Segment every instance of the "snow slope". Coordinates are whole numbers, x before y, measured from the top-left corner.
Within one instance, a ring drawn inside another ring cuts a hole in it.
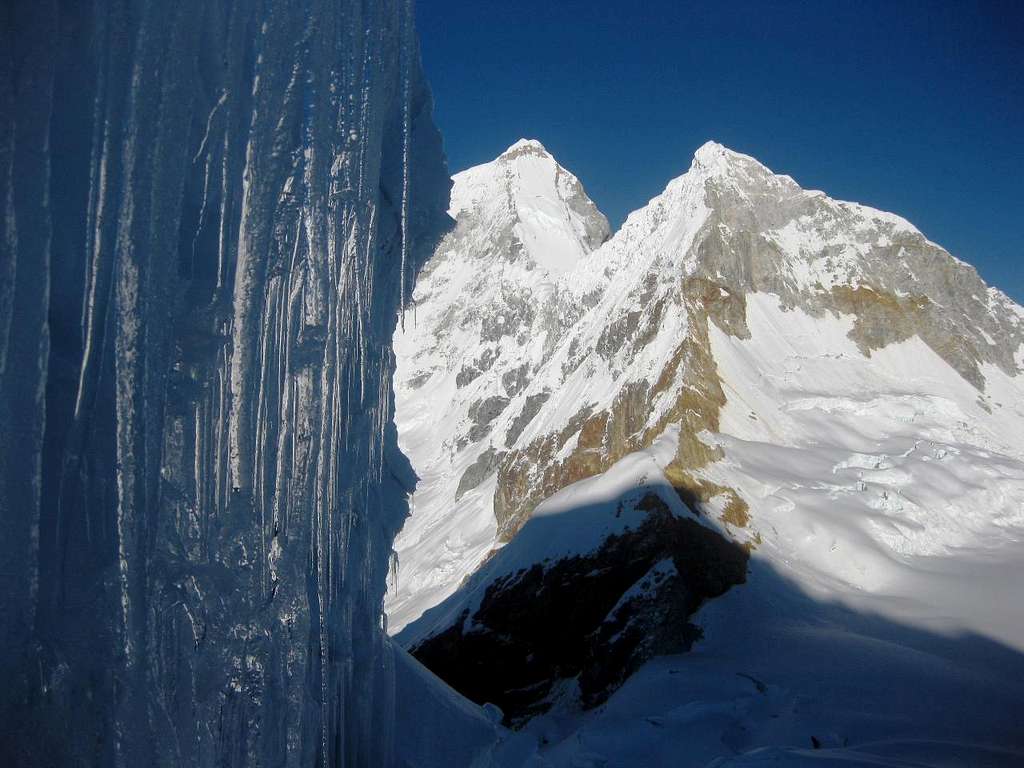
[[[416,282],[413,303],[394,339],[397,362],[395,392],[400,445],[421,478],[410,503],[414,511],[395,544],[400,576],[386,600],[390,628],[393,632],[448,595],[492,548],[496,533],[493,515],[483,510],[493,492],[493,466],[488,461],[494,409],[500,411],[521,392],[535,368],[547,360],[563,332],[565,319],[553,293],[555,282],[608,237],[608,225],[573,175],[558,165],[538,142],[521,140],[492,162],[455,175],[450,214],[457,217],[456,229],[444,239]],[[476,487],[463,480],[468,472],[482,481]]]
[[[459,625],[466,633],[485,632],[488,590],[538,562],[548,570],[641,523],[621,503],[654,487],[681,517],[685,498],[702,522],[752,550],[748,582],[705,604],[694,618],[705,634],[688,655],[651,661],[598,709],[580,713],[571,679],[543,714],[505,744],[509,765],[670,765],[807,763],[814,741],[853,765],[1017,764],[1021,759],[1020,702],[1024,701],[1024,612],[1015,590],[1024,571],[1024,311],[900,217],[807,191],[749,158],[710,142],[698,150],[689,169],[602,245],[528,294],[539,298],[517,315],[482,290],[432,290],[431,270],[466,276],[481,251],[511,253],[484,223],[458,212],[462,237],[439,250],[417,289],[419,332],[445,337],[436,318],[501,316],[505,322],[493,341],[468,334],[446,348],[396,339],[398,432],[420,478],[411,522],[399,537],[399,578],[388,604],[399,641],[410,647]],[[457,373],[489,347],[488,370],[460,388]],[[445,454],[425,454],[431,431],[445,435]],[[503,293],[515,294],[517,274],[501,268]],[[526,376],[504,391],[503,375],[522,368]],[[558,317],[537,333],[534,316]],[[478,182],[471,193],[476,205],[487,196]],[[458,493],[468,470],[473,487]]]
[[[1024,574],[1024,464],[1020,446],[1021,381],[990,370],[990,392],[1001,392],[1003,419],[994,418],[976,403],[976,393],[916,338],[864,358],[846,336],[849,323],[840,318],[815,323],[799,310],[781,311],[774,295],[748,296],[749,341],[715,333],[714,347],[729,392],[720,434],[706,436],[724,447],[725,458],[707,469],[708,476],[733,485],[748,502],[762,542],[754,552],[747,584],[706,605],[696,618],[705,635],[688,655],[651,660],[599,709],[582,715],[570,703],[536,719],[508,746],[510,765],[551,766],[816,765],[829,759],[844,765],[1015,766],[1024,763],[1021,715],[1024,698],[1024,607],[1018,595]],[[585,509],[595,481],[584,479],[538,507],[540,517],[565,494]],[[569,531],[564,539],[585,549],[593,545]],[[634,485],[652,483],[650,469],[634,475]],[[554,546],[550,540],[534,548],[540,561]],[[519,552],[516,565],[532,558]],[[616,474],[621,462],[599,479]],[[827,753],[812,748],[812,737]]]

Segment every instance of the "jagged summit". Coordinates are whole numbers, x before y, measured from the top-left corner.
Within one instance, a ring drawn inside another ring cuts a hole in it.
[[[579,258],[602,244],[611,233],[607,220],[586,193],[577,177],[558,163],[539,141],[521,138],[493,161],[473,167],[455,175],[449,214],[456,218],[467,217],[467,221],[486,222],[486,229],[505,233],[499,240],[515,244],[510,248],[502,248],[502,252],[514,259],[526,256],[524,263],[536,265],[546,272],[561,273],[575,265]],[[490,250],[484,247],[473,252],[482,253]]]
[[[689,167],[684,173],[670,181],[666,188],[666,192],[689,182],[697,182],[701,185],[708,180],[737,189],[754,190],[755,194],[766,192],[775,197],[795,194],[804,192],[790,176],[776,173],[754,157],[731,149],[713,140],[709,140],[699,147],[694,153]]]
[[[549,157],[553,158],[550,153],[539,140],[533,139],[521,138],[500,154],[499,158],[510,159],[519,156],[529,154]]]
[[[739,185],[757,185],[769,180],[773,187],[782,186],[786,187],[791,191],[796,191],[798,187],[791,177],[775,173],[754,157],[733,150],[714,141],[708,141],[696,150],[688,173],[695,173],[705,177],[730,180]]]
[[[716,163],[720,163],[738,160],[751,161],[757,162],[752,157],[739,153],[713,140],[708,140],[695,151],[693,158],[693,163],[705,166],[709,166]]]

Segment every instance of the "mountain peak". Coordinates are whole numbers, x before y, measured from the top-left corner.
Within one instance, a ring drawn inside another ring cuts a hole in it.
[[[731,152],[731,151],[723,145],[713,140],[708,140],[695,151],[694,158],[709,158]]]
[[[690,169],[703,171],[712,175],[726,173],[731,169],[739,167],[749,172],[755,169],[771,173],[765,166],[753,157],[734,151],[715,141],[709,140],[696,150]]]
[[[455,218],[472,209],[477,212],[473,220],[486,223],[486,231],[503,227],[522,247],[522,251],[546,273],[558,274],[574,266],[579,259],[601,245],[611,235],[608,222],[587,195],[578,179],[552,156],[538,140],[520,139],[491,162],[470,168],[454,176],[449,213]]]
[[[531,155],[547,157],[552,157],[540,141],[533,139],[521,138],[505,150],[499,157],[509,159],[524,155]]]

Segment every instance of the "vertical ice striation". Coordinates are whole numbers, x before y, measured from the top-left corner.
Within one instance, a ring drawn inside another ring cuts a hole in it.
[[[398,450],[392,419],[392,332],[410,282],[444,226],[449,182],[418,61],[410,0],[86,0],[14,0],[0,12],[0,517],[0,644],[3,648],[0,751],[12,765],[149,766],[374,766],[392,763],[393,659],[379,628],[392,538],[405,516],[410,469]]]

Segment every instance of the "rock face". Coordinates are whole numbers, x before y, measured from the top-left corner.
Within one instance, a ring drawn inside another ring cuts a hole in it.
[[[392,539],[402,521],[410,475],[391,424],[392,329],[417,270],[446,227],[447,173],[419,63],[410,2],[296,2],[67,3],[14,1],[0,27],[0,154],[4,212],[0,222],[0,503],[5,531],[0,548],[0,642],[4,646],[1,751],[7,764],[104,766],[391,765],[394,676],[379,618]]]
[[[565,557],[550,564],[542,563],[491,580],[476,610],[465,609],[450,627],[411,647],[413,655],[472,701],[497,703],[510,725],[518,725],[551,705],[561,682],[575,679],[583,706],[599,705],[632,673],[654,655],[687,651],[702,632],[688,620],[705,599],[713,598],[745,580],[748,552],[717,532],[689,518],[677,516],[655,491],[649,491],[637,499],[623,499],[618,503],[643,517],[637,528],[611,535],[593,552]]]
[[[455,177],[454,199],[471,196],[474,208],[453,207],[458,233],[440,246],[416,289],[418,324],[396,340],[399,438],[420,477],[413,516],[398,540],[399,580],[387,603],[400,641],[474,697],[493,697],[514,720],[545,708],[571,688],[585,706],[594,703],[649,654],[665,651],[656,616],[668,611],[677,650],[692,642],[692,610],[717,591],[677,590],[681,559],[661,550],[625,568],[605,547],[626,540],[600,488],[613,476],[625,488],[659,484],[658,496],[735,546],[834,590],[908,589],[925,557],[944,556],[1024,528],[1024,310],[898,216],[830,199],[713,142],[698,149],[689,168],[599,248],[581,247],[574,267],[545,272],[542,290],[523,264],[546,262],[507,234],[517,225],[494,228],[468,211],[504,205],[514,148],[493,163]],[[612,606],[642,581],[655,597],[635,604],[654,650],[637,646],[610,663],[591,652],[621,631]],[[531,602],[553,622],[568,621],[568,637],[548,638],[529,620]],[[561,550],[541,541],[556,516],[567,525]],[[608,567],[619,574],[591,594],[591,573]],[[572,205],[559,197],[558,232],[569,231]],[[587,618],[577,624],[567,606],[584,593]],[[967,598],[954,609],[970,627],[979,620]],[[502,658],[517,674],[487,672],[488,659]],[[429,434],[441,435],[443,449],[427,450]],[[639,517],[626,526],[632,536],[645,525]],[[472,659],[473,672],[458,668],[457,658]],[[573,510],[604,509],[596,519]]]

